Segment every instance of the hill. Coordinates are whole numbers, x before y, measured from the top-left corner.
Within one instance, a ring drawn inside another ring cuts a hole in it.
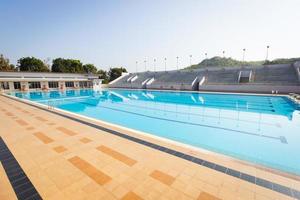
[[[231,57],[228,58],[216,56],[214,57],[209,59],[205,59],[198,64],[193,65],[185,68],[186,69],[196,69],[204,67],[227,67],[238,66],[249,65],[254,66],[270,64],[287,64],[295,62],[300,60],[300,58],[295,58],[281,59],[277,59],[270,61],[241,61],[230,58]]]
[[[293,63],[297,61],[300,61],[300,57],[298,58],[283,58],[275,59],[271,61],[267,61],[263,64],[289,64]]]

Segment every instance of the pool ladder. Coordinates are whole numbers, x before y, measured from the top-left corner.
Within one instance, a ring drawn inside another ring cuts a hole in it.
[[[54,110],[55,105],[54,107],[54,101],[48,101],[47,104],[47,109],[52,110]]]

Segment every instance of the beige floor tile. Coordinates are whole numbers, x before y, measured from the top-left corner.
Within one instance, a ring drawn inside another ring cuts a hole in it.
[[[73,136],[78,134],[73,131],[69,129],[63,127],[59,127],[56,129],[67,135],[72,136]]]
[[[97,146],[97,150],[101,151],[101,152],[106,154],[120,161],[129,166],[133,166],[136,162],[137,161],[125,155],[110,148],[106,146],[102,145],[98,147]]]
[[[217,197],[205,192],[201,192],[198,198],[198,200],[222,200],[218,198]]]
[[[67,151],[67,149],[63,146],[57,146],[53,148],[55,152],[56,151],[57,153],[61,153]]]
[[[84,137],[80,139],[81,142],[85,144],[91,142],[92,140],[88,138]]]
[[[0,161],[0,199],[3,200],[16,200],[17,198],[11,185],[4,169]]]
[[[155,170],[149,175],[153,178],[167,185],[171,185],[175,180],[175,178],[165,173],[158,170]]]
[[[103,185],[111,180],[111,178],[107,175],[102,172],[87,162],[78,157],[73,157],[68,160],[76,167],[88,176],[93,180],[100,185]]]
[[[142,200],[142,198],[133,192],[128,192],[126,195],[121,198],[121,200]]]
[[[29,124],[27,122],[21,119],[16,120],[16,122],[21,126],[26,126]]]
[[[37,132],[33,134],[35,135],[35,136],[44,143],[47,144],[48,144],[54,141],[54,140],[49,137],[45,134],[41,132]]]

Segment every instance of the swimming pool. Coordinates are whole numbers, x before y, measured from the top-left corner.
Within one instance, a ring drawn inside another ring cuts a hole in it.
[[[61,109],[85,116],[90,117],[148,133],[160,137],[169,139],[196,147],[231,156],[236,158],[290,173],[300,175],[300,160],[298,155],[300,151],[300,117],[299,106],[295,104],[285,97],[271,96],[196,93],[190,92],[168,92],[159,91],[106,89],[98,92],[91,90],[68,90],[63,92],[55,91],[46,92],[10,93],[10,95],[48,105],[50,104]]]

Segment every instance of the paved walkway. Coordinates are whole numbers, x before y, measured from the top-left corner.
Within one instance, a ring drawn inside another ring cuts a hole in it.
[[[129,140],[97,129],[52,113],[0,96],[0,136],[41,197],[45,199],[128,199],[190,199],[211,200],[226,199],[230,200],[241,199],[259,199],[264,200],[294,199],[288,196],[200,165]],[[299,190],[300,186],[299,181],[268,172],[223,158],[219,158],[213,154],[192,151],[185,148],[148,138],[144,136],[136,136],[163,146],[200,157],[215,163],[240,170],[283,185]],[[16,194],[8,176],[3,167],[4,163],[0,167],[0,200],[16,199]]]

